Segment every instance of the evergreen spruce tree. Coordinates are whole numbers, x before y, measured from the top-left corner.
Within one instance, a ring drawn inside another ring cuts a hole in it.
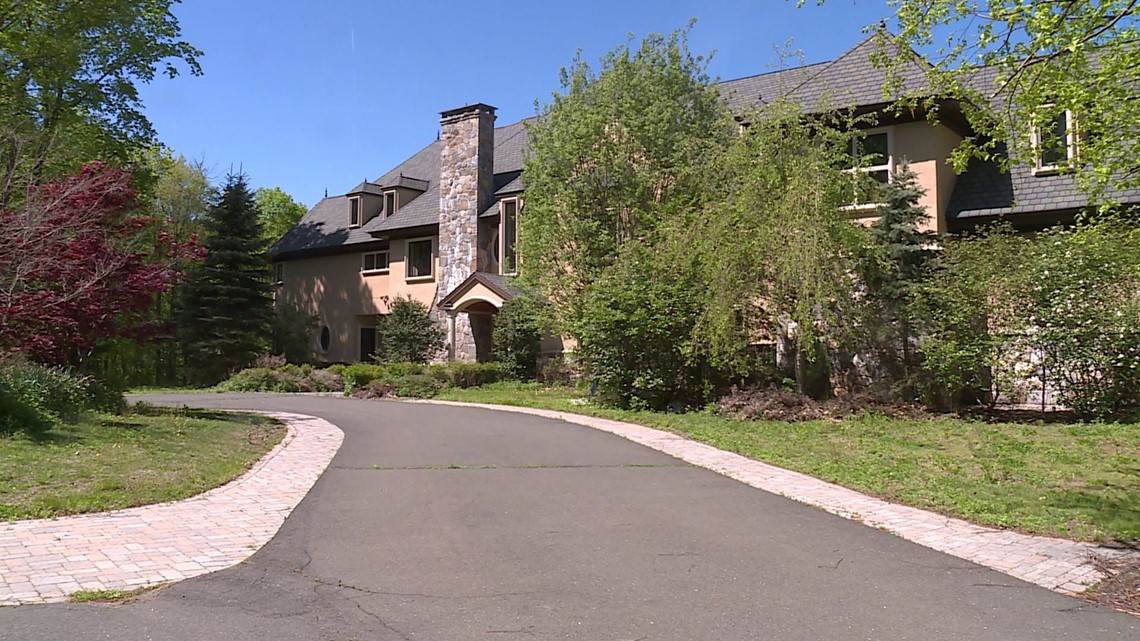
[[[179,339],[188,371],[187,378],[193,383],[210,384],[220,381],[230,372],[248,364],[267,349],[271,330],[272,309],[270,268],[264,256],[265,245],[253,196],[243,174],[229,174],[221,195],[206,214],[204,246],[208,252],[204,262],[191,272],[183,289],[177,318]]]
[[[926,191],[917,184],[917,175],[904,160],[896,171],[891,182],[883,186],[881,193],[883,204],[877,211],[879,218],[870,228],[875,251],[871,260],[867,261],[863,274],[870,303],[878,316],[878,327],[886,332],[882,339],[885,354],[899,370],[894,373],[908,379],[916,356],[912,348],[913,304],[917,286],[928,278],[937,235],[919,228],[928,218],[928,211],[917,203]]]

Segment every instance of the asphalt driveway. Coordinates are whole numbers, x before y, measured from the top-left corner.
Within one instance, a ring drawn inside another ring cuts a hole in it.
[[[169,640],[248,639],[365,641],[395,639],[512,641],[518,639],[636,640],[963,640],[978,641],[1140,639],[1140,619],[1095,607],[821,511],[766,493],[590,428],[523,415],[442,406],[262,395],[149,396],[148,401],[208,407],[282,410],[321,416],[345,430],[345,442],[330,467],[268,545],[237,567],[172,585],[126,605],[72,604],[0,608],[0,638],[24,641],[68,639]]]

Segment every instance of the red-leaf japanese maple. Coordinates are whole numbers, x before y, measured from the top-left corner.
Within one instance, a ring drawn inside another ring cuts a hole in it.
[[[101,339],[144,334],[148,331],[147,312],[156,293],[168,291],[183,275],[178,265],[201,254],[195,243],[177,243],[152,219],[140,214],[138,196],[128,173],[101,163],[90,163],[77,172],[31,190],[21,204],[0,211],[0,354],[22,352],[39,361],[60,363],[82,359]]]

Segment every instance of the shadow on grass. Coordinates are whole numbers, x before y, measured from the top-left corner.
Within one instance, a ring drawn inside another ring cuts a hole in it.
[[[1087,514],[1090,522],[1095,523],[1107,530],[1124,533],[1125,534],[1105,541],[1105,545],[1127,549],[1140,550],[1140,514],[1135,496],[1120,496],[1118,491],[1109,496],[1105,494],[1105,486],[1082,489],[1070,489],[1050,494],[1043,503],[1051,507],[1067,511]]]

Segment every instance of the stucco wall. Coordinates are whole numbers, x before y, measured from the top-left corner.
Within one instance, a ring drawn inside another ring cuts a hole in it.
[[[961,142],[962,138],[943,125],[935,125],[925,122],[915,122],[893,126],[892,130],[894,155],[896,167],[904,157],[918,176],[919,183],[928,193],[919,201],[931,215],[930,223],[927,229],[941,233],[946,231],[946,212],[956,180],[956,174],[946,161],[952,150]]]
[[[359,330],[361,326],[372,326],[371,317],[389,312],[389,299],[407,295],[430,307],[434,304],[436,293],[436,279],[407,282],[405,269],[406,241],[401,239],[390,242],[388,274],[361,274],[361,252],[286,261],[284,282],[277,290],[277,304],[287,304],[318,317],[317,327],[313,334],[311,344],[314,353],[325,362],[353,362],[359,359]],[[329,326],[331,337],[329,350],[323,353],[319,348],[319,337],[322,326]],[[437,257],[433,273],[438,273],[438,242],[433,236],[433,251]]]

